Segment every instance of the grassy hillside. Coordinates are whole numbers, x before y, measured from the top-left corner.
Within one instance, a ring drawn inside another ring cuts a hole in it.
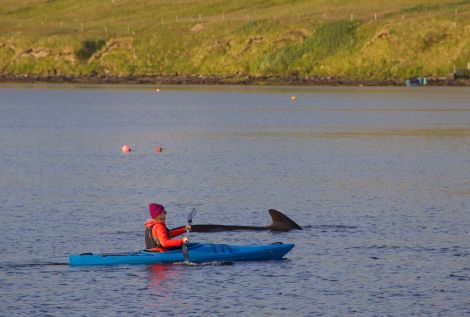
[[[390,1],[368,0],[89,0],[3,0],[0,9],[0,75],[75,75],[82,76],[99,74],[116,76],[197,75],[242,78],[247,76],[308,77],[312,76],[378,80],[402,79],[414,76],[451,77],[454,68],[466,68],[470,62],[470,0],[398,0]]]

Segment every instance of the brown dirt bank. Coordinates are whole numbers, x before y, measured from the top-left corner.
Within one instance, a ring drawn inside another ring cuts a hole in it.
[[[0,75],[0,83],[69,83],[112,84],[144,84],[167,85],[189,85],[193,84],[198,85],[222,85],[226,84],[247,85],[313,85],[340,86],[405,86],[405,80],[365,80],[347,79],[332,77],[301,77],[293,76],[289,77],[249,76],[231,77],[196,75],[182,75],[124,76],[97,75],[91,76],[59,75],[48,75],[44,76],[36,75]],[[470,86],[470,79],[434,78],[428,78],[428,86]]]

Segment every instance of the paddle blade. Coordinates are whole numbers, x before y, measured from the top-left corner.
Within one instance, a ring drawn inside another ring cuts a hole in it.
[[[193,208],[189,215],[188,214],[187,220],[188,224],[192,224],[192,220],[194,216],[196,213],[196,208]]]
[[[184,243],[182,247],[182,251],[185,262],[189,262],[189,256],[188,247],[187,243]]]

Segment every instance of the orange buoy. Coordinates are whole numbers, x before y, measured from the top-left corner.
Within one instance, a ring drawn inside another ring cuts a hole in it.
[[[123,153],[128,153],[132,151],[132,150],[129,145],[125,144],[127,145],[123,145],[121,149]]]
[[[159,153],[163,152],[163,148],[159,146],[155,148],[155,152]]]

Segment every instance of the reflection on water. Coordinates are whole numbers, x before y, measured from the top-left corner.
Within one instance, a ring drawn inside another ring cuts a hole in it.
[[[170,294],[174,283],[179,279],[179,275],[185,273],[173,265],[169,264],[154,264],[146,267],[148,274],[148,281],[149,289],[150,293],[157,296],[163,300],[167,300],[171,298],[171,296],[165,294]]]
[[[319,137],[332,138],[355,137],[368,137],[372,138],[379,137],[425,137],[434,138],[439,137],[441,138],[470,137],[470,128],[450,128],[420,129],[408,129],[376,129],[368,130],[346,131],[284,131],[262,132],[246,132],[236,133],[235,136],[242,137],[273,138],[312,138]]]

